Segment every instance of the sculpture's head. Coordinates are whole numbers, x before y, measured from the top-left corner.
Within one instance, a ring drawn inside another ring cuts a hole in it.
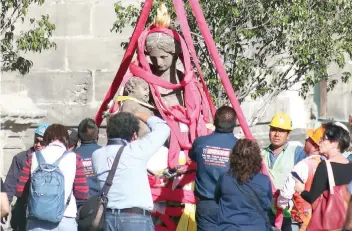
[[[153,66],[157,71],[164,71],[168,70],[171,66],[175,64],[181,51],[180,44],[172,37],[163,33],[159,32],[155,32],[148,35],[146,42],[146,52],[150,58]]]
[[[160,71],[165,71],[169,69],[172,65],[176,64],[178,57],[181,52],[181,48],[180,43],[175,40],[172,36],[159,32],[155,32],[148,35],[146,39],[145,50],[150,59],[155,70]],[[154,26],[159,27],[169,27],[170,21],[170,17],[164,4],[161,5],[157,12],[157,15],[154,22]]]

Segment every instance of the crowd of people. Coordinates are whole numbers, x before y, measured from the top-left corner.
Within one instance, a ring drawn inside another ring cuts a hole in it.
[[[198,231],[269,230],[298,231],[352,230],[352,183],[351,144],[350,129],[341,123],[332,121],[308,130],[304,147],[288,142],[292,128],[291,118],[285,113],[276,114],[269,125],[269,135],[270,145],[261,150],[256,141],[243,138],[236,138],[234,131],[236,124],[236,114],[232,107],[222,106],[216,110],[213,124],[215,129],[211,134],[199,137],[194,141],[188,155],[197,165],[194,193],[197,198],[195,217]],[[108,142],[104,147],[98,145],[99,130],[94,120],[89,118],[82,120],[77,129],[67,129],[63,124],[40,124],[35,131],[33,146],[27,150],[14,156],[4,183],[1,179],[1,220],[5,223],[11,211],[11,228],[16,231],[52,231],[83,230],[79,228],[80,211],[88,200],[105,192],[103,230],[109,231],[154,230],[153,220],[151,216],[154,206],[148,179],[147,162],[162,147],[169,144],[170,128],[166,122],[158,117],[139,112],[133,114],[126,112],[120,112],[108,118],[106,131]],[[150,132],[139,138],[140,120],[149,126]],[[17,200],[12,209],[9,208],[15,196]],[[267,170],[268,174],[263,174],[263,167]],[[111,172],[115,173],[110,180]]]

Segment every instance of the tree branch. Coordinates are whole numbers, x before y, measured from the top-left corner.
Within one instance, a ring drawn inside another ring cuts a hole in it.
[[[265,99],[261,105],[252,115],[248,122],[249,127],[251,127],[257,124],[263,117],[268,108],[270,107],[272,102],[276,99],[278,95],[281,91],[279,88],[277,88]]]
[[[256,88],[259,84],[260,83],[256,81],[252,81],[251,85],[244,91],[242,92],[244,93],[240,94],[237,96],[239,100],[243,100]]]
[[[8,21],[8,22],[1,26],[1,30],[0,34],[2,35],[9,27],[15,23],[22,14],[20,10],[19,11],[19,6],[15,7],[12,13],[9,17],[7,21]],[[13,18],[14,16],[17,11],[17,16],[16,16],[13,21]]]

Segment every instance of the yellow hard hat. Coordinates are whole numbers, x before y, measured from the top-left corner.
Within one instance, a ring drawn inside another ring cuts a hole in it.
[[[285,130],[292,131],[292,121],[290,117],[290,116],[285,113],[280,112],[280,113],[275,114],[275,115],[272,119],[270,124],[269,125],[270,127],[279,128]]]

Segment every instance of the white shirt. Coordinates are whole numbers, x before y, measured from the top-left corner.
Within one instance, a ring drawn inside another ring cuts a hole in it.
[[[294,188],[296,183],[296,181],[292,174],[290,173],[286,178],[286,179],[283,185],[280,190],[280,194],[278,198],[278,203],[277,201],[278,206],[282,208],[286,208],[287,206],[292,207],[292,204],[289,203],[292,198],[292,197],[295,192]],[[294,167],[291,172],[296,172],[303,182],[306,183],[308,179],[309,172],[309,168],[308,164],[304,161],[299,161]],[[310,158],[320,157],[320,155],[312,155],[306,158],[307,159],[312,159]]]
[[[59,167],[62,172],[64,176],[65,186],[65,204],[70,194],[71,198],[69,204],[65,210],[64,215],[66,217],[76,217],[77,210],[75,197],[72,194],[74,180],[76,172],[76,153],[71,152],[66,154],[66,156],[59,162]],[[46,163],[51,164],[61,157],[66,150],[65,146],[59,141],[54,141],[44,148],[41,153]],[[33,153],[32,159],[31,170],[31,174],[38,166],[37,159],[35,153]]]
[[[136,207],[148,210],[153,210],[153,200],[147,174],[147,163],[151,156],[163,145],[170,135],[170,129],[166,122],[158,117],[153,116],[148,119],[147,123],[152,131],[143,137],[137,140],[131,142],[126,145],[122,153],[113,179],[113,183],[108,194],[108,201],[107,208],[114,209],[122,209]],[[92,158],[93,169],[98,179],[101,188],[103,187],[112,166],[112,164],[121,145],[117,144],[113,145],[108,145],[97,150],[93,153]]]

